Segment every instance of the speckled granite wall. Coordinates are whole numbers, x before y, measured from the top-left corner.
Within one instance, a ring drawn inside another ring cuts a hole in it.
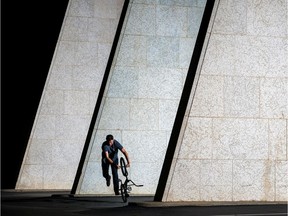
[[[195,91],[195,97],[191,99],[182,129],[183,135],[179,141],[164,196],[163,201],[287,201],[288,175],[287,135],[288,127],[288,37],[288,0],[242,0],[216,0],[215,21],[211,23],[206,42],[207,48],[197,84],[193,87]],[[157,184],[183,85],[189,64],[199,24],[206,0],[135,0],[130,2],[128,18],[124,28],[102,105],[103,111],[98,120],[77,191],[80,194],[113,194],[112,188],[106,188],[105,181],[101,174],[100,159],[101,151],[100,147],[107,133],[112,133],[127,149],[132,160],[129,176],[137,183],[144,184],[143,188],[133,188],[133,194],[154,194]],[[70,0],[58,43],[36,117],[16,187],[18,189],[71,189],[80,158],[114,35],[124,0]]]
[[[115,66],[111,71],[110,80],[103,103],[103,110],[95,129],[94,137],[91,142],[89,151],[77,191],[80,194],[114,194],[112,186],[106,188],[106,180],[102,177],[101,164],[101,145],[107,134],[112,133],[116,139],[121,142],[129,153],[132,163],[129,169],[129,176],[135,183],[144,184],[144,187],[133,188],[132,194],[146,194],[153,195],[156,189],[164,158],[182,90],[192,55],[194,45],[202,17],[206,0],[179,1],[169,0],[135,0],[130,2],[126,22],[122,32],[122,39],[119,45],[119,52],[114,61]]]
[[[182,129],[183,136],[179,140],[164,195],[163,201],[288,201],[288,150],[287,146],[288,114],[288,0],[273,1],[267,0],[259,1],[247,0],[243,1],[233,0],[216,1],[219,5],[211,31],[207,33],[208,46],[204,59],[195,96],[187,110],[187,114]]]
[[[75,176],[91,119],[100,87],[116,29],[122,8],[124,0],[70,0],[60,34],[53,59],[30,137],[28,145],[17,182],[16,189],[71,189]]]

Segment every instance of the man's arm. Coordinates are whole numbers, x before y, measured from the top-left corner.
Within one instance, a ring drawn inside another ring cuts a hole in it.
[[[113,164],[113,160],[109,158],[109,155],[107,150],[105,153],[106,160],[107,159],[110,164]]]
[[[129,153],[125,150],[124,146],[121,150],[121,151],[124,155],[127,161],[128,162],[127,167],[129,167],[131,162],[130,161],[128,154]]]

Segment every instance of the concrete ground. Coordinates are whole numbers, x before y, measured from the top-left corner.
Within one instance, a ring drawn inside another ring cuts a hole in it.
[[[125,216],[129,215],[138,216],[167,216],[173,215],[180,216],[184,215],[195,216],[266,216],[287,216],[287,203],[257,203],[253,204],[249,203],[225,203],[216,203],[207,205],[207,203],[187,202],[173,202],[169,203],[153,202],[153,196],[130,196],[127,203],[123,203],[121,196],[69,196],[69,192],[65,191],[43,192],[30,192],[10,190],[1,190],[1,216],[88,216],[116,216]]]

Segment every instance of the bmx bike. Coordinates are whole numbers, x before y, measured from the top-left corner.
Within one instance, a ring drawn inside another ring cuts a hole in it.
[[[126,203],[130,193],[132,189],[132,186],[141,187],[144,185],[139,185],[135,184],[132,180],[128,178],[128,173],[126,163],[123,157],[121,157],[120,160],[120,165],[122,173],[125,178],[125,179],[123,182],[120,178],[119,180],[120,184],[120,191],[123,202]]]

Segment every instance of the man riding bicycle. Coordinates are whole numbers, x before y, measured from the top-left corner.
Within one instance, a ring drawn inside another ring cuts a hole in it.
[[[118,155],[118,150],[120,150],[124,155],[128,163],[127,166],[128,168],[130,165],[130,161],[128,156],[128,152],[125,149],[118,141],[114,139],[113,135],[110,134],[106,136],[106,140],[102,145],[102,170],[103,176],[106,180],[106,186],[110,186],[111,177],[109,174],[109,166],[111,165],[113,181],[113,183],[115,195],[119,195],[119,186],[118,169],[120,168],[119,164]]]

